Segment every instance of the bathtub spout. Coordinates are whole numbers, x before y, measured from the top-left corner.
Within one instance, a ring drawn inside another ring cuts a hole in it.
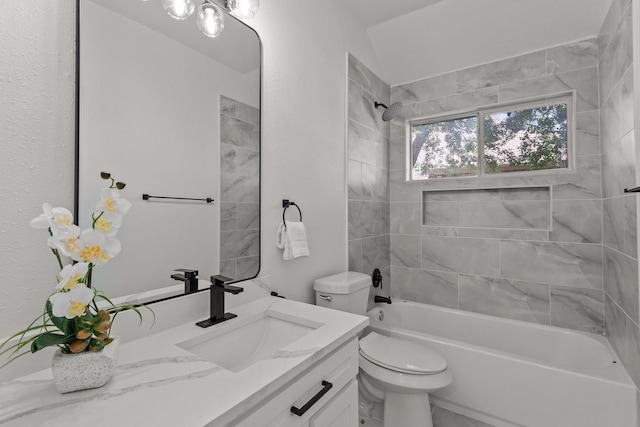
[[[377,303],[384,303],[391,304],[392,302],[390,297],[385,297],[377,295],[375,296],[374,297],[374,302]]]

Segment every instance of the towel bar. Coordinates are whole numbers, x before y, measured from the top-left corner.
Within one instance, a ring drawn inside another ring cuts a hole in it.
[[[142,197],[143,200],[148,200],[152,198],[163,199],[179,200],[200,201],[204,201],[207,203],[211,203],[215,200],[212,198],[188,198],[182,197],[160,196],[154,196],[147,194],[143,194]]]

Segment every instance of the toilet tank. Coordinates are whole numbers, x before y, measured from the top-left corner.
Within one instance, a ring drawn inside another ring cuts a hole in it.
[[[372,283],[370,276],[362,273],[354,272],[345,272],[318,279],[314,282],[314,288],[316,295],[316,305],[361,315],[365,315],[368,301],[370,287]]]

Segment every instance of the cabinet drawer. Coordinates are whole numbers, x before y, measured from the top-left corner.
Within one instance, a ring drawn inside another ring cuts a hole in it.
[[[279,427],[289,427],[309,425],[309,419],[322,407],[341,391],[356,375],[358,371],[358,351],[357,338],[354,337],[301,375],[283,388],[281,392],[257,407],[252,414],[240,421],[230,424],[239,427],[256,427],[260,426]],[[301,408],[323,389],[322,381],[326,381],[332,384],[331,388],[301,416],[296,415],[291,412],[291,406]]]
[[[309,420],[309,427],[353,427],[358,426],[358,395],[357,380],[354,378],[329,402],[317,411],[315,415]]]

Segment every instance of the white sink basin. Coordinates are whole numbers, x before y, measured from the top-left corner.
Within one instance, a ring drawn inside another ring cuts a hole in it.
[[[212,330],[177,345],[195,355],[212,362],[232,372],[239,372],[251,365],[270,356],[318,328],[323,324],[269,310],[256,317],[254,316],[250,319],[235,318],[218,325],[211,327]],[[216,327],[225,326],[225,328],[216,329]]]

